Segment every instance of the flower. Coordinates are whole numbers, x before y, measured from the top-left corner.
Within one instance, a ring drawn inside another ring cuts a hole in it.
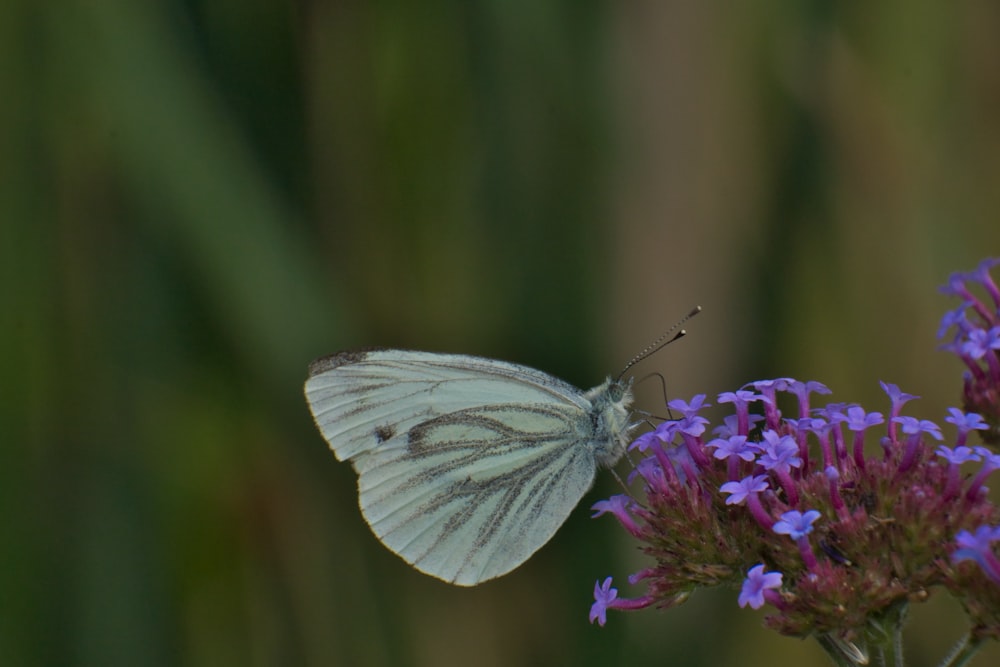
[[[628,512],[629,508],[633,501],[630,497],[624,494],[619,494],[610,497],[608,500],[599,501],[593,505],[591,509],[594,510],[593,518],[609,513],[613,514],[626,529],[635,536],[640,536],[640,531],[635,521]]]
[[[860,466],[864,466],[864,455],[863,448],[865,431],[869,428],[883,423],[884,419],[881,413],[875,412],[869,413],[859,406],[848,406],[845,413],[836,413],[832,417],[835,421],[844,423],[850,431],[854,432],[853,455],[856,463]],[[896,385],[888,385],[894,387]],[[912,398],[912,396],[904,395]]]
[[[602,584],[595,582],[594,593],[595,601],[590,609],[589,619],[591,623],[597,622],[603,627],[606,623],[606,611],[618,596],[618,589],[611,588],[612,577],[607,577]]]
[[[644,454],[630,476],[628,492],[594,504],[595,516],[612,513],[636,540],[650,562],[628,579],[632,585],[646,587],[643,596],[621,599],[608,578],[596,587],[590,620],[605,623],[607,609],[671,608],[683,603],[695,589],[722,585],[739,586],[738,605],[770,609],[764,624],[786,635],[819,637],[824,648],[852,661],[866,657],[861,648],[887,641],[886,624],[901,623],[903,607],[943,587],[959,601],[972,623],[971,639],[1000,638],[1000,561],[993,549],[1000,538],[1000,508],[990,500],[983,483],[1000,467],[1000,453],[987,445],[996,441],[1000,394],[1000,293],[988,272],[997,262],[985,262],[974,272],[952,275],[946,292],[962,297],[963,308],[948,315],[942,334],[954,336],[948,347],[968,366],[963,385],[963,406],[951,408],[944,421],[956,427],[946,436],[937,422],[902,412],[917,396],[882,381],[888,404],[875,411],[853,403],[812,404],[817,395],[831,393],[822,383],[784,378],[755,381],[717,395],[714,416],[704,395],[670,402],[670,409],[681,418],[658,427],[653,435],[640,435],[630,449]]]
[[[758,564],[749,570],[742,586],[738,599],[738,606],[743,607],[749,606],[754,609],[759,609],[765,604],[765,593],[780,588],[782,583],[782,574],[778,572],[772,572],[764,573],[764,564]]]
[[[791,468],[802,468],[803,460],[799,455],[799,447],[794,439],[787,435],[781,436],[770,430],[763,433],[762,453],[757,462],[764,470],[773,472],[777,478],[781,487],[784,491],[790,505],[796,505],[798,501],[797,485],[790,473]]]
[[[592,624],[596,621],[599,625],[604,626],[606,622],[606,613],[607,609],[633,610],[650,606],[654,601],[652,597],[646,596],[632,599],[619,597],[617,589],[611,587],[613,577],[607,577],[603,583],[596,582],[594,588],[594,602],[590,608],[589,619]]]
[[[974,271],[953,273],[940,291],[962,299],[961,306],[943,315],[938,338],[945,338],[949,331],[953,332],[950,340],[941,347],[955,354],[966,367],[963,391],[963,410],[980,414],[989,428],[983,437],[987,442],[1000,443],[1000,291],[990,273],[991,268],[1000,264],[1000,258],[985,259]],[[978,297],[976,291],[985,293],[985,298]]]
[[[804,513],[795,510],[791,510],[782,514],[779,521],[775,523],[772,529],[776,534],[788,535],[796,542],[804,563],[808,569],[812,570],[816,567],[817,562],[810,543],[807,537],[813,530],[812,524],[821,516],[820,511],[810,510]]]
[[[812,525],[821,515],[820,511],[812,510],[803,513],[796,510],[792,510],[782,514],[780,520],[772,527],[775,533],[788,535],[795,540],[799,540],[813,531]]]
[[[674,430],[672,442],[639,436],[636,441],[649,443],[629,480],[639,488],[594,504],[595,516],[612,513],[655,562],[633,578],[646,588],[645,595],[624,603],[604,588],[593,612],[680,604],[697,587],[739,583],[750,565],[764,561],[769,572],[781,571],[784,603],[767,621],[769,626],[795,636],[820,631],[866,632],[869,620],[939,584],[949,586],[949,578],[937,567],[935,535],[954,535],[974,528],[973,521],[1000,523],[1000,511],[981,490],[986,477],[1000,467],[1000,454],[994,454],[973,479],[963,479],[957,468],[969,462],[986,461],[983,452],[967,445],[941,442],[936,457],[926,455],[927,441],[945,440],[938,423],[899,412],[914,396],[886,383],[891,418],[857,405],[832,404],[808,408],[813,416],[784,418],[781,405],[789,387],[811,386],[784,377],[778,381],[753,383],[765,400],[751,401],[745,393],[729,392],[718,396],[717,406],[737,411],[717,418],[725,437],[704,438],[709,429],[701,428],[698,435]],[[959,410],[948,414],[961,433],[981,433],[979,420]],[[682,419],[705,419],[703,396],[688,403],[674,403]],[[763,431],[753,426],[755,414],[744,411],[754,404],[770,416]],[[774,596],[758,597],[750,583],[743,600],[773,605]],[[884,445],[878,457],[869,456],[864,445],[867,439],[877,439]],[[803,442],[811,458],[821,449],[823,465],[809,466],[802,454]],[[843,448],[845,431],[854,435],[853,456]],[[914,530],[900,530],[908,521],[919,522]],[[792,405],[799,405],[800,395],[791,393]],[[902,577],[894,562],[904,562]]]
[[[985,493],[986,489],[983,485],[985,481],[995,470],[1000,469],[1000,455],[985,447],[977,447],[973,449],[979,456],[983,464],[980,470],[969,484],[969,487],[966,493],[967,498],[971,501],[977,498],[981,493]]]
[[[955,425],[958,431],[958,439],[956,446],[964,445],[967,437],[970,432],[974,430],[986,430],[990,426],[983,420],[982,416],[976,413],[968,413],[956,408],[948,408],[949,416],[945,417],[945,421]]]
[[[994,582],[1000,585],[1000,561],[992,551],[992,542],[1000,540],[1000,526],[996,527],[982,525],[977,528],[973,534],[964,529],[956,535],[955,541],[958,547],[952,554],[952,562],[956,564],[969,559],[979,565],[987,576]]]

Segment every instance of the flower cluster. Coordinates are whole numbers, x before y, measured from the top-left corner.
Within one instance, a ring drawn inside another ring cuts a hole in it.
[[[990,428],[982,437],[989,444],[1000,444],[1000,290],[990,274],[990,269],[1000,263],[1000,258],[985,259],[973,272],[954,273],[940,290],[946,294],[961,298],[963,304],[943,316],[937,336],[942,339],[953,330],[951,341],[941,347],[956,354],[968,368],[963,377],[963,400],[965,410],[982,414]],[[985,292],[992,305],[976,296],[974,290]]]
[[[1000,295],[987,270],[995,261],[970,274],[951,277],[949,292],[961,295],[973,315],[948,314],[946,321],[960,330],[951,348],[970,366],[965,385],[966,404],[979,411],[949,409],[946,430],[934,422],[903,414],[904,405],[917,397],[882,382],[889,403],[886,414],[839,402],[814,408],[814,396],[831,393],[823,384],[784,378],[751,383],[738,391],[720,394],[716,401],[732,410],[714,429],[702,413],[708,406],[704,396],[668,404],[679,416],[638,437],[629,447],[637,462],[628,480],[631,491],[594,504],[595,516],[612,514],[651,557],[653,565],[629,576],[629,584],[646,586],[641,597],[620,597],[610,577],[595,586],[590,622],[606,623],[606,611],[676,606],[698,588],[723,584],[742,586],[738,605],[774,609],[764,623],[783,634],[814,637],[856,663],[865,659],[862,648],[900,618],[907,603],[926,599],[934,586],[945,587],[960,600],[972,623],[971,643],[1000,638],[1000,562],[992,546],[1000,540],[1000,508],[989,499],[984,483],[1000,465],[1000,455],[987,447],[969,444],[970,434],[996,433],[1000,379],[1000,326]],[[983,284],[997,306],[990,309],[972,295],[968,283]]]

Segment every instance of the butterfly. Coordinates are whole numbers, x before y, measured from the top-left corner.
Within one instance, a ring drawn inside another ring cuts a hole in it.
[[[418,570],[456,585],[471,586],[509,573],[550,540],[594,482],[597,468],[613,466],[623,456],[635,425],[629,421],[632,402],[631,379],[612,378],[585,392],[551,375],[523,365],[474,356],[389,349],[345,351],[313,361],[303,390],[314,420],[338,460],[351,462],[357,474],[361,512],[379,541]],[[626,365],[626,369],[658,348],[659,340]]]

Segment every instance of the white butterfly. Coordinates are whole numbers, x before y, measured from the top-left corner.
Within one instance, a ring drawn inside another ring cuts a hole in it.
[[[359,501],[363,515],[379,540],[420,571],[455,584],[469,586],[498,577],[519,566],[551,538],[593,483],[597,466],[612,466],[623,456],[630,432],[631,381],[609,380],[586,392],[538,370],[506,362],[470,356],[384,349],[344,352],[316,360],[310,366],[304,391],[316,424],[338,459],[351,461],[359,476]]]

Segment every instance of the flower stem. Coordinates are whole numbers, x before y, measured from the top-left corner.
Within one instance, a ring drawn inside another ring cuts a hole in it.
[[[941,667],[962,667],[967,664],[983,645],[983,640],[975,640],[969,635],[965,635],[956,645],[945,659],[941,662]]]

